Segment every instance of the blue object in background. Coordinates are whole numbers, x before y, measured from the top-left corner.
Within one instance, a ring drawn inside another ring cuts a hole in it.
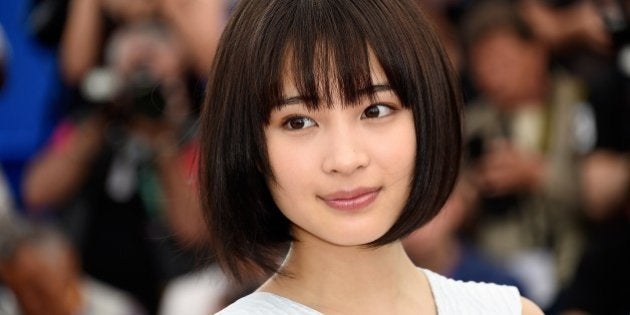
[[[23,170],[26,163],[42,145],[49,135],[55,120],[54,100],[58,97],[60,87],[57,62],[55,52],[38,44],[36,40],[29,32],[27,21],[30,0],[2,0],[0,4],[0,24],[4,29],[9,48],[6,70],[6,80],[4,86],[0,92],[0,164],[7,176],[14,193],[18,207],[22,204],[19,197],[21,193],[19,188]]]

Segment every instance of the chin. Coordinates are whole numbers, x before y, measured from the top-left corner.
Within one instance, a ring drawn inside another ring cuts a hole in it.
[[[366,245],[375,241],[384,235],[387,231],[387,229],[366,230],[348,229],[341,229],[341,227],[335,235],[328,235],[330,236],[323,239],[332,244],[343,247],[355,247],[362,246]]]

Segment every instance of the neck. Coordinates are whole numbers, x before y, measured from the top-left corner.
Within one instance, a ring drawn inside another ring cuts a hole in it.
[[[326,243],[310,244],[295,241],[281,269],[282,275],[273,276],[260,290],[278,294],[318,310],[327,313],[356,313],[359,307],[364,307],[372,313],[379,309],[388,312],[398,308],[404,314],[409,309],[421,309],[425,307],[432,309],[428,282],[406,254],[401,243],[397,242],[376,248],[334,246]]]
[[[461,250],[462,250],[460,242],[455,236],[448,236],[448,237],[431,240],[430,244],[425,243],[421,244],[408,244],[407,248],[411,259],[416,265],[424,267],[443,275],[452,276],[452,275],[460,260]]]

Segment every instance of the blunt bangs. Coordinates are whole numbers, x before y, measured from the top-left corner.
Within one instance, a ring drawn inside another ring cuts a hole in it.
[[[290,224],[274,203],[266,183],[272,177],[263,130],[268,123],[271,111],[282,104],[284,99],[295,95],[283,95],[283,85],[289,75],[303,102],[311,109],[334,105],[331,100],[338,94],[346,106],[354,103],[362,96],[376,93],[371,81],[370,54],[374,55],[384,71],[389,85],[404,105],[413,112],[417,142],[416,162],[408,201],[398,220],[387,233],[367,246],[381,246],[405,236],[435,216],[449,195],[458,172],[461,146],[460,96],[448,59],[431,27],[413,0],[242,0],[223,33],[209,78],[206,97],[201,116],[200,186],[203,206],[218,262],[237,280],[244,280],[253,273],[276,272],[279,261],[278,256],[290,240]]]

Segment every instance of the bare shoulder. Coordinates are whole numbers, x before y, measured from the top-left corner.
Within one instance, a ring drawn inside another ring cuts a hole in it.
[[[544,314],[540,308],[534,303],[530,300],[522,297],[521,299],[522,309],[522,314],[525,315],[537,315]]]

